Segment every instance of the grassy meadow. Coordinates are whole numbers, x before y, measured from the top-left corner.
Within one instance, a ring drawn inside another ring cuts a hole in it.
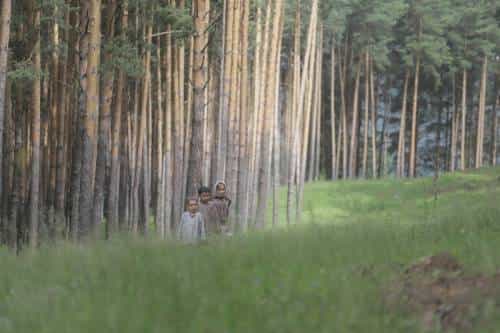
[[[307,186],[305,196],[305,215],[303,225],[234,237],[197,246],[184,246],[153,240],[116,240],[87,247],[66,245],[43,249],[37,254],[26,253],[17,258],[4,249],[0,253],[0,333],[160,332],[227,333],[284,333],[361,332],[365,333],[421,332],[420,323],[407,312],[390,310],[383,305],[383,296],[395,276],[417,259],[443,251],[452,253],[472,272],[492,272],[500,270],[500,168],[442,176],[435,185],[431,179],[318,182]],[[480,332],[495,332],[500,319],[488,313],[477,313],[477,317],[488,316],[487,325]],[[285,225],[285,197],[281,195],[280,224]]]

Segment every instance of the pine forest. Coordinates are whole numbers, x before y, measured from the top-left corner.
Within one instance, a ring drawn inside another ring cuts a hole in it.
[[[198,195],[198,188],[224,181],[232,202],[229,212],[230,229],[235,233],[272,228],[282,218],[289,225],[300,224],[303,217],[305,184],[322,179],[341,182],[347,179],[438,177],[441,173],[480,168],[499,164],[500,42],[500,2],[494,0],[0,0],[0,241],[15,251],[61,240],[82,241],[92,238],[107,239],[121,233],[165,239],[173,236],[185,207],[186,199]],[[279,193],[286,195],[286,209],[279,210]]]

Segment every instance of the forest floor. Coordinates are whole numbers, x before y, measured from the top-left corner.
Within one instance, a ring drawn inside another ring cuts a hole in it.
[[[498,332],[500,299],[498,273],[500,265],[500,168],[442,176],[435,185],[431,179],[319,182],[307,186],[305,196],[306,217],[302,226],[234,237],[194,247],[142,240],[117,240],[85,247],[66,245],[43,249],[37,254],[24,254],[19,258],[0,250],[0,332],[30,333],[79,332],[155,332],[232,333],[279,332],[290,333],[351,332],[374,333],[439,331],[447,328],[473,332]],[[284,195],[280,213],[281,225],[285,224]]]

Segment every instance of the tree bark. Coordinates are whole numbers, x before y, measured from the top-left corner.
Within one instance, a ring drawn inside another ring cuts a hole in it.
[[[460,168],[463,172],[466,167],[466,156],[465,152],[466,146],[467,118],[467,71],[464,67],[463,71],[462,86],[462,97],[461,128],[461,139],[460,162]]]
[[[3,0],[1,5],[0,42],[0,158],[4,159],[4,153],[3,148],[4,144],[3,140],[4,134],[4,129],[5,107],[7,103],[6,98],[6,84],[8,69],[9,40],[10,38],[10,27],[12,8],[11,0]],[[0,226],[2,225],[1,221],[4,219],[4,213],[2,207],[4,193],[3,174],[2,164],[0,161]]]
[[[195,31],[194,40],[193,78],[194,104],[190,155],[190,161],[188,169],[188,196],[193,196],[197,194],[198,187],[202,186],[203,148],[203,121],[206,105],[205,96],[205,91],[207,84],[207,65],[208,59],[206,39],[205,35],[208,27],[209,4],[209,0],[197,0],[193,2],[193,11]]]
[[[103,90],[102,99],[99,117],[98,136],[98,144],[96,168],[95,186],[94,190],[93,225],[98,226],[103,220],[106,179],[106,170],[109,159],[109,135],[111,128],[111,110],[113,95],[113,90],[115,79],[115,75],[114,70],[108,69],[103,76]],[[116,0],[109,0],[106,7],[106,26],[105,39],[110,42],[114,36],[115,24]],[[104,56],[104,62],[105,64],[111,61],[112,53],[106,52]]]
[[[420,56],[417,56],[415,73],[414,90],[413,100],[412,115],[412,126],[411,139],[410,156],[409,177],[411,178],[415,177],[416,173],[417,144],[417,134],[418,128],[417,124],[418,102],[419,87],[420,67],[421,63]]]
[[[353,99],[353,104],[351,136],[350,146],[349,169],[349,178],[354,179],[357,173],[357,163],[358,129],[358,122],[359,98],[359,89],[360,81],[361,63],[359,63],[357,67],[356,74],[355,85]]]
[[[241,48],[243,52],[241,52],[241,90],[240,113],[240,134],[239,159],[238,192],[238,205],[237,210],[240,221],[239,228],[243,232],[247,230],[248,224],[249,194],[248,182],[249,172],[249,167],[250,159],[248,155],[249,150],[250,132],[248,127],[249,115],[249,93],[248,56],[246,51],[249,47],[248,42],[249,27],[250,7],[250,1],[243,1],[243,12],[241,36]]]
[[[368,51],[366,51],[365,56],[365,91],[364,96],[365,102],[364,115],[365,115],[363,123],[364,127],[363,132],[363,153],[362,168],[361,177],[366,179],[367,175],[368,153],[368,142],[369,120],[369,103],[370,99],[369,94],[369,76],[370,68],[369,61],[370,57]]]
[[[30,225],[29,240],[30,248],[35,249],[38,244],[39,209],[40,169],[40,123],[41,101],[41,58],[40,35],[40,10],[37,5],[33,2],[34,15],[33,24],[33,28],[35,32],[35,37],[33,53],[33,61],[35,73],[35,78],[32,84],[32,107],[31,142],[31,177],[30,200],[30,212],[29,217]]]
[[[404,177],[405,165],[405,148],[406,126],[406,120],[407,98],[408,86],[410,71],[406,70],[404,85],[402,103],[399,137],[398,143],[397,168],[396,175],[401,178]]]
[[[377,144],[376,140],[377,136],[377,104],[375,98],[374,74],[373,58],[371,59],[370,74],[370,93],[371,115],[371,135],[372,155],[371,153],[372,161],[372,177],[377,179]]]
[[[332,180],[336,180],[338,176],[337,161],[338,157],[337,152],[336,129],[335,101],[335,73],[336,75],[335,66],[336,61],[335,56],[335,49],[334,40],[332,40],[331,55],[331,81],[330,102],[331,138],[332,151],[331,160],[331,176]]]
[[[116,88],[115,104],[113,109],[112,120],[111,138],[112,142],[111,147],[111,165],[109,186],[107,224],[106,232],[108,237],[119,229],[119,190],[121,173],[120,160],[120,141],[122,129],[123,97],[123,92],[126,87],[126,75],[123,70],[119,70],[117,79]],[[120,38],[125,41],[126,37],[126,33],[128,29],[128,1],[126,0],[122,2],[121,11],[121,20],[120,24],[121,28],[121,34]]]
[[[289,226],[292,222],[292,202],[294,187],[297,177],[298,143],[299,139],[296,136],[300,134],[298,128],[301,121],[301,115],[298,111],[300,102],[299,97],[300,84],[301,80],[300,75],[301,71],[300,70],[300,40],[301,36],[300,31],[301,21],[300,0],[297,0],[296,7],[295,27],[294,34],[293,63],[293,82],[292,97],[290,102],[292,106],[290,142],[290,157],[288,167],[287,201],[287,225]]]
[[[262,158],[260,168],[259,190],[257,220],[257,226],[261,228],[265,227],[265,217],[267,209],[268,200],[271,187],[272,150],[273,116],[275,111],[276,97],[276,74],[278,61],[280,52],[279,48],[280,44],[280,26],[282,23],[282,12],[283,0],[276,0],[272,25],[272,31],[270,43],[270,51],[267,58],[263,59],[270,64],[264,74],[268,79],[266,87],[264,114],[264,119],[262,141],[263,145],[262,150]],[[271,16],[271,10],[267,13]]]
[[[488,60],[487,56],[484,56],[483,61],[481,81],[480,90],[479,104],[478,109],[479,114],[478,115],[477,131],[476,142],[476,153],[475,168],[481,168],[483,164],[483,158],[484,136],[485,108],[486,100],[487,68],[488,64]]]
[[[500,95],[497,95],[493,111],[493,116],[492,137],[492,149],[491,153],[492,159],[492,165],[495,166],[497,165],[497,161],[498,139],[498,117],[497,113],[498,107],[500,103]]]
[[[85,112],[83,116],[82,147],[82,163],[80,193],[79,214],[79,237],[82,238],[88,237],[93,228],[92,218],[93,206],[93,191],[95,167],[94,163],[94,153],[97,144],[96,133],[98,123],[99,107],[99,65],[101,44],[100,40],[101,8],[101,0],[90,0],[88,11],[81,14],[86,17],[88,40],[88,54],[83,56],[87,58],[87,68],[86,74],[87,86],[84,91],[86,99]]]

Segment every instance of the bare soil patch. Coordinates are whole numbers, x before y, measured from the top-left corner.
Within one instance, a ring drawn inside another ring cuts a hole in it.
[[[425,258],[409,267],[394,281],[388,286],[384,296],[386,304],[394,310],[403,308],[415,315],[426,329],[431,330],[439,328],[445,331],[471,332],[487,318],[500,310],[500,272],[490,276],[482,274],[467,274],[458,260],[448,253],[442,253],[437,255]]]

